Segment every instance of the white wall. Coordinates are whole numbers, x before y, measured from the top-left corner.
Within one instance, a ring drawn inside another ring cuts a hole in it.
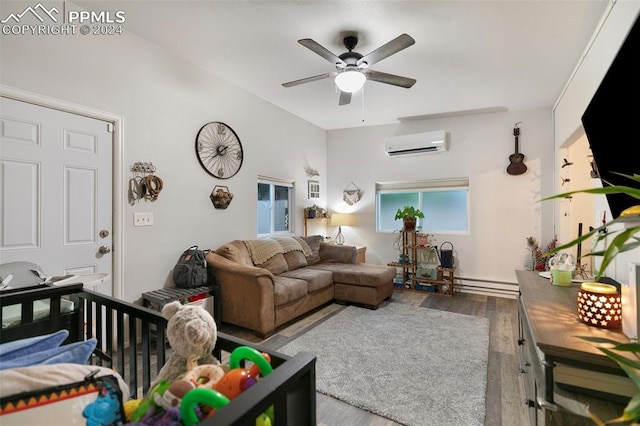
[[[554,119],[555,123],[554,134],[555,145],[557,149],[574,141],[583,133],[581,122],[581,117],[589,103],[637,17],[640,11],[640,2],[634,1],[614,1],[603,17],[601,24],[590,44],[585,51],[582,58],[554,108]]]
[[[298,206],[294,210],[296,232],[302,233],[302,210],[308,203],[305,171],[305,156],[320,172],[319,178],[322,188],[326,188],[326,132],[183,61],[161,48],[132,34],[116,36],[78,36],[1,36],[0,53],[3,62],[0,84],[124,116],[124,183],[130,179],[129,167],[137,161],[152,162],[157,168],[157,175],[164,180],[164,188],[156,202],[142,201],[129,206],[123,189],[124,219],[122,245],[113,249],[123,254],[123,299],[131,301],[139,298],[141,293],[159,288],[166,284],[179,253],[195,243],[202,248],[214,248],[232,239],[254,238],[256,234],[256,175],[263,175],[295,179]],[[245,158],[241,171],[229,180],[214,179],[201,168],[195,156],[195,137],[201,126],[210,121],[223,121],[234,129],[243,143]],[[227,185],[235,197],[227,210],[215,210],[208,196],[216,184]],[[133,228],[133,212],[153,212],[155,224],[151,227]],[[326,205],[326,192],[317,203]]]
[[[459,268],[456,275],[483,280],[515,282],[515,269],[524,269],[527,256],[526,237],[534,236],[545,244],[553,237],[551,230],[543,228],[543,223],[551,224],[551,203],[539,203],[542,194],[552,188],[551,175],[553,152],[553,132],[551,124],[551,110],[537,110],[487,114],[423,121],[407,122],[402,124],[332,131],[328,133],[329,194],[328,204],[331,211],[356,213],[357,226],[342,228],[348,244],[367,245],[367,262],[385,264],[397,257],[392,246],[395,234],[375,233],[375,182],[419,180],[468,177],[470,182],[471,216],[471,232],[464,236],[436,235],[436,242],[452,241]],[[389,158],[384,151],[384,139],[391,136],[445,129],[451,139],[449,152],[416,156]],[[513,125],[521,120],[520,150],[526,157],[527,172],[519,176],[507,175],[508,156],[514,152]],[[342,190],[352,181],[364,191],[363,199],[352,207],[342,201]]]

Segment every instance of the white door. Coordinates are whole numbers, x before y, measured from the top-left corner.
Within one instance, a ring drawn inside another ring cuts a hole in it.
[[[38,264],[46,275],[112,273],[112,142],[111,123],[11,99],[0,96],[0,221],[2,225],[0,232],[0,263],[27,261]],[[100,288],[100,292],[111,293],[111,288]]]

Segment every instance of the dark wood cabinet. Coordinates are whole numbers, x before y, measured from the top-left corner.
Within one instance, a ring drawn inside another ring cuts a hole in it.
[[[601,419],[610,420],[620,415],[630,396],[640,392],[631,382],[618,365],[601,352],[596,346],[578,337],[581,336],[604,337],[623,342],[629,341],[621,332],[590,327],[577,319],[576,300],[579,284],[575,283],[570,287],[552,286],[547,279],[542,278],[535,271],[516,271],[520,292],[518,307],[519,321],[519,366],[524,403],[528,408],[529,425],[590,425],[595,424],[588,417],[587,406]]]

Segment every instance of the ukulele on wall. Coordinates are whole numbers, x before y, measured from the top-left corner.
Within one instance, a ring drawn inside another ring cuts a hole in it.
[[[513,130],[513,134],[515,138],[515,153],[510,155],[509,158],[510,163],[507,168],[507,173],[511,175],[519,175],[525,173],[527,169],[526,165],[524,163],[524,155],[519,152],[519,142],[518,138],[520,134],[520,130],[517,125],[522,122],[517,122]]]

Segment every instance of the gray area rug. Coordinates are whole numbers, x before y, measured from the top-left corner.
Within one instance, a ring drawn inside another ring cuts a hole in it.
[[[489,319],[394,303],[389,303],[377,310],[372,310],[350,306],[279,349],[282,353],[293,355],[303,350],[317,355],[317,391],[402,424],[414,426],[455,425],[484,425],[489,337]]]

